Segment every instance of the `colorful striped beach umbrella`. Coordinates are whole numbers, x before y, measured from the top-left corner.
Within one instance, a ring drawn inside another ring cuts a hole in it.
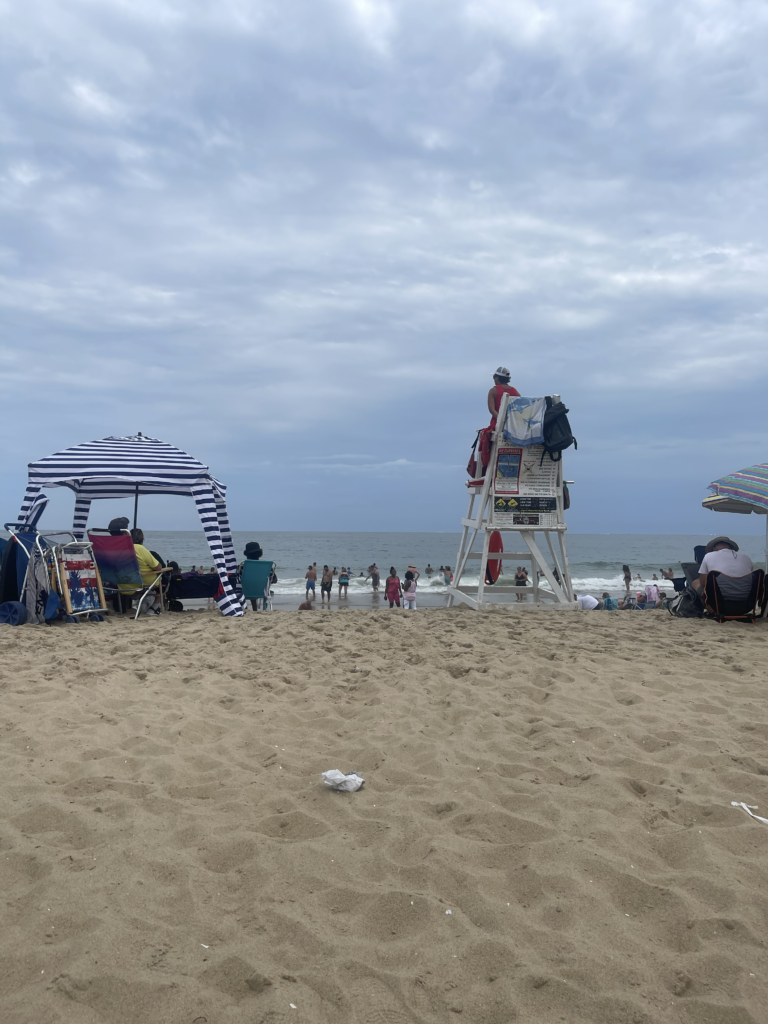
[[[757,464],[719,479],[709,484],[708,488],[713,494],[702,502],[703,507],[716,511],[749,514],[753,513],[766,515],[766,564],[768,568],[768,464]]]

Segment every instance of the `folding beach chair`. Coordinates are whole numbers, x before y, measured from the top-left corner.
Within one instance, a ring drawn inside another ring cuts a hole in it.
[[[114,536],[106,530],[93,529],[88,531],[88,536],[93,548],[93,552],[100,574],[105,594],[121,596],[133,599],[138,598],[138,603],[134,619],[138,618],[145,600],[154,591],[159,591],[161,598],[161,607],[164,607],[161,587],[162,573],[158,573],[152,583],[145,584],[141,575],[133,541],[128,530]]]
[[[755,618],[765,605],[765,573],[763,569],[753,570],[751,589],[748,597],[741,599],[726,598],[722,593],[716,578],[721,574],[715,570],[707,574],[704,590],[705,601],[708,610],[720,624],[726,621],[745,621],[754,624]]]
[[[257,603],[261,602],[262,610],[271,610],[270,581],[276,566],[276,562],[250,559],[246,559],[242,565],[241,576],[241,583],[244,597]]]
[[[107,610],[104,590],[91,542],[79,541],[74,538],[64,543],[53,543],[50,539],[54,534],[47,534],[43,540],[47,542],[50,553],[51,576],[67,614],[72,617],[83,616],[95,621],[104,620],[100,613]]]

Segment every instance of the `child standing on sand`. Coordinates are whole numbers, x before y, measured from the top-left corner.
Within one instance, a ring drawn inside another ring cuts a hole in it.
[[[416,603],[415,605],[417,582],[412,571],[408,570],[405,574],[405,585],[403,589],[403,606],[405,610],[416,610]]]
[[[397,574],[395,567],[391,567],[389,576],[386,581],[385,596],[389,603],[390,609],[395,605],[400,608],[400,600],[402,593],[402,589],[401,582]]]

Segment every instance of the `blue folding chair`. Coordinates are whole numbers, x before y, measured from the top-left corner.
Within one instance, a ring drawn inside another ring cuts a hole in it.
[[[270,581],[276,566],[276,562],[251,559],[246,559],[242,565],[241,576],[241,584],[244,597],[256,603],[255,610],[259,610],[258,605],[260,601],[262,610],[272,610],[270,591]]]

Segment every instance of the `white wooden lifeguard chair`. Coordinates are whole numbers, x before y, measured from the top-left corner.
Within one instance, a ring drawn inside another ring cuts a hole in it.
[[[530,594],[534,605],[545,604],[574,608],[574,597],[565,543],[564,486],[563,471],[563,460],[553,462],[540,444],[522,448],[504,439],[503,432],[510,396],[504,394],[502,399],[485,476],[478,456],[475,480],[468,484],[470,496],[467,514],[462,520],[462,533],[452,585],[448,587],[449,604],[464,603],[478,610],[510,602],[513,594]],[[510,562],[530,562],[532,589],[486,583],[486,570],[489,558]],[[512,550],[501,553],[490,551],[492,534],[499,531],[505,546],[510,535],[525,544],[527,551]],[[536,543],[536,532],[543,534],[552,560],[551,566]],[[462,581],[468,575],[475,575],[474,566],[468,569],[469,563],[479,561],[478,583],[467,584]],[[487,596],[502,597],[501,601],[483,601],[487,587]],[[549,585],[549,590],[540,585],[539,570]],[[473,550],[477,538],[482,538],[482,551]],[[560,396],[552,395],[553,404],[560,401]]]

